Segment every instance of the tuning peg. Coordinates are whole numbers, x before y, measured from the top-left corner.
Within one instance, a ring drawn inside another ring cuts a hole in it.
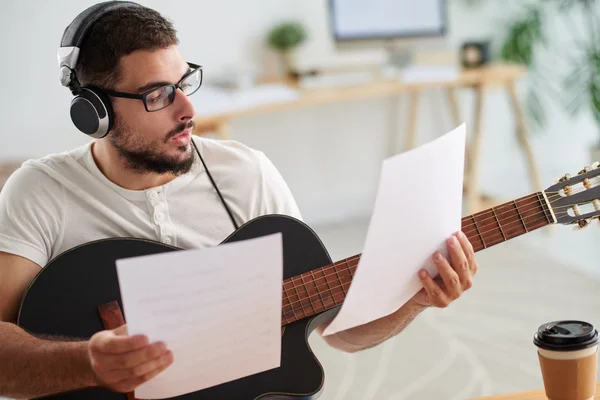
[[[589,224],[588,220],[579,220],[577,225],[575,226],[574,226],[573,230],[580,230],[588,226]]]
[[[560,181],[558,182],[563,182],[567,180],[571,179],[571,175],[567,173],[568,174],[566,174],[558,180]]]
[[[600,166],[600,162],[597,161],[592,164],[592,169],[596,169]]]
[[[579,172],[578,175],[581,175],[586,173],[592,170],[591,169],[591,168],[587,166]]]

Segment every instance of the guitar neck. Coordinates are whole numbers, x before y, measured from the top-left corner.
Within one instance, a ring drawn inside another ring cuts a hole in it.
[[[342,304],[348,291],[360,258],[359,254],[337,262],[288,279],[283,282],[283,295],[282,326],[326,311]],[[538,192],[461,219],[461,229],[467,236],[476,252],[503,242],[553,223],[553,218],[542,193]]]

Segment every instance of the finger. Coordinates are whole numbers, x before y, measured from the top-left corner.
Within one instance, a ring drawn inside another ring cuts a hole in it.
[[[149,372],[142,376],[136,378],[128,379],[122,381],[115,385],[117,390],[124,393],[133,391],[137,387],[143,383],[150,380],[163,371],[168,368],[170,364],[169,365],[165,365],[155,369]]]
[[[90,340],[90,348],[92,352],[96,352],[108,354],[117,354],[136,350],[148,345],[148,339],[145,335],[123,336],[118,335],[113,331],[107,330],[109,331],[102,331],[95,334]]]
[[[153,359],[138,365],[132,368],[112,370],[108,371],[103,374],[103,381],[110,383],[120,382],[125,380],[129,380],[141,377],[157,369],[171,365],[174,359],[172,351],[168,350]]]
[[[470,287],[471,281],[471,271],[469,267],[469,262],[464,252],[461,242],[458,240],[457,235],[453,235],[447,242],[448,242],[450,257],[452,267],[456,272],[459,278],[460,283],[461,291],[467,288],[467,286]]]
[[[478,269],[478,265],[475,258],[475,253],[472,244],[469,240],[467,236],[461,231],[459,231],[458,238],[468,262],[469,268],[471,272],[471,276],[475,275]]]
[[[455,299],[459,297],[462,292],[459,275],[454,271],[452,267],[448,261],[441,253],[437,252],[434,256],[434,261],[444,284],[445,292],[451,299]]]
[[[431,304],[437,307],[445,307],[450,304],[450,300],[447,295],[438,284],[434,281],[426,270],[422,270],[419,275],[420,279],[429,298]]]
[[[161,342],[157,342],[140,349],[126,353],[114,354],[106,354],[99,357],[101,362],[104,366],[105,370],[124,369],[132,368],[155,359],[161,356],[168,350],[165,343]]]

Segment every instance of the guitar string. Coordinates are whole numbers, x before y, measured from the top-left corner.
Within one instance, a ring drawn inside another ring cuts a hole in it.
[[[339,264],[345,263],[348,265],[345,267],[341,267],[348,270],[352,276],[352,273],[349,268],[352,267],[348,263],[359,259],[361,256],[354,256],[346,259],[337,263],[324,267],[321,270],[324,275],[315,279],[313,274],[313,280],[307,283],[313,283],[318,292],[319,288],[320,289],[319,285],[324,285],[316,282],[322,279],[325,279],[326,290],[332,291],[333,289],[337,289],[341,288],[344,290],[343,283],[340,278],[337,270],[332,274],[325,274],[339,266]],[[292,302],[289,298],[289,296],[286,291],[287,291],[284,286],[284,291],[287,297],[289,303],[283,306],[288,306],[292,307],[292,312],[294,304],[302,303],[302,301],[309,300],[312,307],[312,300],[310,300],[311,297],[320,296],[320,291],[313,295],[311,295],[306,288],[306,284],[302,277],[306,274],[302,274],[298,276],[300,276],[303,282],[301,287],[297,287],[293,279],[298,277],[293,277],[288,280],[287,281],[292,283],[292,287],[296,292],[296,294],[290,294],[293,296],[297,296],[299,300]],[[335,286],[333,287],[329,286],[329,283],[326,278],[334,275],[338,277],[338,279],[342,285]],[[540,212],[523,217],[521,218],[524,220],[541,215],[546,216],[545,212]],[[309,296],[307,297],[303,297],[299,295],[297,289],[303,287]],[[498,230],[498,227],[490,230],[478,233],[482,236],[489,232]],[[521,221],[515,221],[514,223],[519,225],[523,222]],[[486,245],[482,239],[482,243],[486,248]],[[547,211],[547,209],[543,207],[544,211]],[[335,296],[333,296],[334,302],[335,300]],[[353,268],[357,265],[352,265]],[[503,236],[502,232],[499,234]],[[505,225],[507,226],[513,223]],[[321,299],[322,303],[323,301],[322,297]],[[309,306],[307,305],[302,308]],[[539,198],[537,201],[539,202]]]
[[[519,211],[518,207],[523,207],[540,202],[540,200],[537,193],[517,200],[499,205],[490,209],[481,211],[465,218],[465,219],[472,218],[482,215],[489,212],[494,212],[494,210],[501,207],[512,206],[511,203],[516,204],[517,210],[510,210],[504,211],[499,214],[479,220],[477,223],[481,223],[489,220],[498,218],[511,212]],[[554,193],[559,193],[552,196],[548,196],[548,200],[551,204],[555,202],[568,197],[560,195],[560,191],[552,191],[545,194]],[[574,195],[589,190],[584,188],[585,189],[576,189],[569,195]],[[560,210],[572,207],[568,205],[563,206],[553,207],[552,210]],[[535,195],[535,200],[531,202],[522,204],[518,204],[518,200],[533,200]],[[468,227],[476,226],[476,224],[472,223]],[[544,211],[549,211],[549,208],[544,208]],[[544,201],[543,206],[547,207]]]
[[[347,264],[357,260],[361,257],[357,255],[358,256],[353,256],[331,265],[324,267],[321,270],[324,276],[314,277],[314,271],[302,274],[285,281],[291,282],[292,288],[297,292],[290,295],[293,296],[297,296],[298,300],[292,302],[289,298],[290,294],[287,294],[287,288],[283,288],[286,296],[289,303],[284,305],[292,307],[292,312],[294,304],[302,303],[302,301],[308,300],[312,303],[310,299],[316,296],[321,297],[319,290],[330,291],[341,288],[344,290],[344,285],[339,276],[339,272],[336,268],[345,263],[347,266],[341,268],[343,273],[345,268],[352,276],[353,272],[349,269],[358,265]],[[341,285],[331,287],[326,278],[332,276],[337,276],[337,279],[340,281]],[[311,295],[306,288],[307,283],[313,283],[317,290],[316,294]],[[309,297],[304,297],[298,293],[298,288],[304,288]],[[543,214],[545,218],[545,213],[542,212],[523,217],[524,220]],[[303,278],[301,278],[307,274],[312,275],[312,280],[305,283]],[[294,278],[302,280],[302,285],[298,287],[294,282]],[[481,232],[482,237],[486,233],[493,231],[491,230]],[[332,274],[326,274],[333,269],[337,270]],[[325,280],[325,283],[316,283],[321,280]],[[516,221],[515,223],[521,224],[521,221]],[[486,247],[485,243],[481,243]],[[335,294],[333,298],[335,302]],[[323,302],[322,297],[320,301]],[[308,307],[308,305],[302,307]],[[490,244],[493,245],[498,243]]]
[[[333,269],[337,269],[342,263],[347,263],[360,258],[360,256],[354,256],[342,261],[322,268],[323,276],[317,277],[308,282],[303,282],[303,286],[297,287],[293,279],[298,277],[291,278],[288,282],[292,282],[292,288],[298,293],[298,288],[304,287],[309,297],[304,297],[297,293],[291,295],[296,295],[299,299],[295,301],[291,301],[287,293],[287,289],[284,288],[289,304],[284,305],[293,307],[294,305],[306,300],[312,301],[310,299],[316,296],[320,297],[320,291],[313,295],[310,295],[306,289],[306,283],[313,283],[318,290],[322,289],[326,291],[331,291],[340,288],[344,289],[341,280],[337,271],[332,274],[325,274]],[[337,276],[342,286],[338,285],[332,287],[327,280],[327,278],[332,276]],[[355,267],[358,265],[349,265],[342,268],[341,272],[345,272],[343,271],[346,270],[352,275],[351,267]],[[488,246],[490,246],[503,242],[501,241],[497,243],[492,243]],[[321,280],[325,280],[325,283],[317,283]],[[301,278],[306,274],[300,274]],[[320,300],[323,301],[322,297]],[[325,295],[328,297],[330,295]]]

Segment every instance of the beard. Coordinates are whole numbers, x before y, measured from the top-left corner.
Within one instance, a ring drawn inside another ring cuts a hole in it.
[[[183,159],[177,156],[173,157],[161,153],[158,149],[171,138],[182,132],[188,128],[193,128],[195,124],[192,119],[186,123],[181,124],[167,134],[164,141],[149,141],[127,129],[117,116],[115,120],[115,124],[108,138],[113,147],[119,152],[121,159],[125,161],[126,168],[138,173],[149,173],[166,174],[170,173],[176,176],[189,172],[194,162],[194,158],[191,145],[177,147],[180,153],[187,153]]]

